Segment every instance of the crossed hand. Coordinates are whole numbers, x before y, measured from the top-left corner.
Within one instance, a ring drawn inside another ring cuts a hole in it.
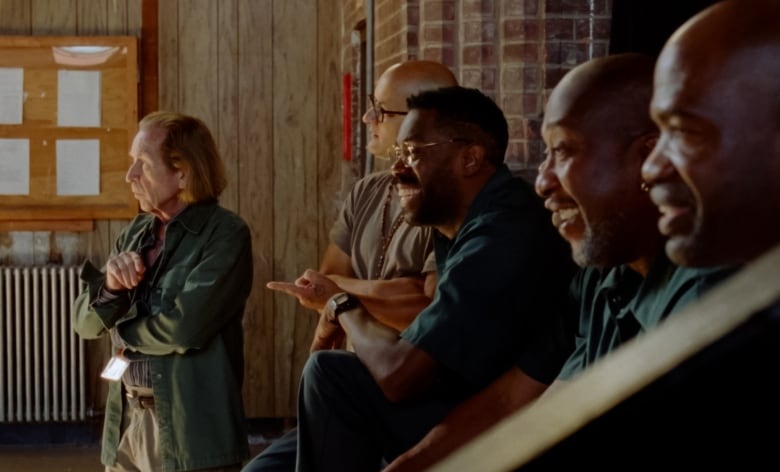
[[[116,291],[129,290],[135,288],[143,278],[146,268],[143,259],[137,252],[127,251],[118,254],[110,258],[106,264],[106,275],[105,288],[111,291]]]

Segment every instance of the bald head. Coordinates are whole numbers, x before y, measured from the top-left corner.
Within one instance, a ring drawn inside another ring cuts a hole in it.
[[[399,63],[389,67],[381,76],[378,82],[386,81],[404,100],[423,91],[458,85],[457,81],[449,68],[438,62],[423,60],[416,60]]]
[[[417,60],[393,64],[378,78],[374,93],[377,108],[401,113],[383,113],[381,117],[370,108],[362,119],[369,127],[370,139],[367,145],[367,150],[379,157],[385,157],[389,147],[395,144],[397,135],[403,116],[407,110],[406,99],[423,91],[432,90],[457,85],[457,81],[449,68],[438,62],[422,60]]]
[[[654,186],[651,196],[663,213],[658,227],[668,238],[666,249],[670,257],[680,264],[698,266],[745,262],[759,255],[780,241],[780,226],[765,224],[767,216],[780,213],[780,103],[780,30],[777,26],[780,15],[780,2],[773,0],[725,0],[705,10],[688,21],[673,34],[663,49],[656,66],[651,112],[662,132],[659,144],[643,167],[643,177]]]
[[[560,124],[569,125],[589,134],[605,135],[612,139],[635,136],[656,129],[647,111],[652,93],[653,59],[642,54],[626,53],[594,59],[572,69],[557,85],[549,98],[544,118],[544,127]]]

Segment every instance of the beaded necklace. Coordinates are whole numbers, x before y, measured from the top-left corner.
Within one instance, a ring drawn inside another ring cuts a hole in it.
[[[393,222],[388,233],[386,228],[387,220],[387,216],[390,210],[390,206],[391,202],[393,185],[391,183],[388,188],[387,196],[382,209],[381,230],[380,237],[381,249],[378,261],[378,269],[377,276],[381,277],[382,270],[385,262],[388,249],[394,235],[400,226],[403,220],[403,211],[400,212]]]

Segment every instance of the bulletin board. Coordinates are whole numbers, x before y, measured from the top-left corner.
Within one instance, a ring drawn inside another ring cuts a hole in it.
[[[0,36],[0,222],[29,222],[131,218],[138,212],[138,205],[124,179],[129,165],[129,149],[137,130],[138,112],[138,80],[137,38],[132,36]]]

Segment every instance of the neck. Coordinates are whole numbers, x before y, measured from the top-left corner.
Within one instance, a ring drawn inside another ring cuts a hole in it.
[[[627,264],[627,266],[642,276],[643,278],[646,277],[652,265],[660,252],[656,251],[651,254],[646,254]],[[660,251],[662,251],[665,249],[661,246]]]
[[[151,212],[154,216],[158,218],[162,223],[167,223],[173,218],[181,212],[187,205],[187,204],[177,199],[175,203],[173,203],[164,209],[156,209]]]

